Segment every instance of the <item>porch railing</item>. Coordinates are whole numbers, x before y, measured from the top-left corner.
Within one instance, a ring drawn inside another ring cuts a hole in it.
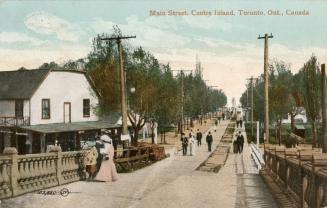
[[[20,126],[29,126],[30,124],[30,118],[28,117],[24,117],[20,118],[18,117],[0,117],[0,128],[1,126],[3,127]]]

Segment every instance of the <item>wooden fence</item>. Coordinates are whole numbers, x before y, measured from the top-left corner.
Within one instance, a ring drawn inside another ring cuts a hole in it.
[[[264,158],[266,166],[265,165],[266,170],[284,190],[298,202],[298,207],[303,207],[318,208],[327,206],[327,153],[322,153],[316,150],[305,148],[287,148],[271,145],[266,145],[264,151]]]

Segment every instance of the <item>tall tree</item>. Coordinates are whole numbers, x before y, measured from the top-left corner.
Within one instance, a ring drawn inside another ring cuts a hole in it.
[[[320,108],[320,101],[319,97],[321,96],[320,87],[320,71],[316,56],[312,56],[304,65],[302,70],[304,74],[303,79],[304,85],[303,96],[305,103],[305,108],[312,127],[312,148],[316,147],[317,143],[317,122],[319,118]]]

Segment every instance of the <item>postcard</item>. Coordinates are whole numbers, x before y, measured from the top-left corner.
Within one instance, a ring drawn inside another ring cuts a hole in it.
[[[0,0],[0,208],[46,208],[78,207],[139,208],[296,207],[327,207],[327,93],[325,64],[327,60],[327,0],[267,0],[92,0]]]

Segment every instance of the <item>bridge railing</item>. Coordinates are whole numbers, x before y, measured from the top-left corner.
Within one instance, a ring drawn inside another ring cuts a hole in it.
[[[5,148],[3,156],[0,156],[0,199],[16,196],[26,193],[72,182],[85,179],[86,175],[84,161],[85,151],[65,152],[61,152],[60,148],[55,147],[48,153],[24,155],[18,155],[16,148]]]
[[[271,145],[266,145],[264,158],[266,163],[265,167],[267,171],[282,188],[283,186],[287,193],[292,196],[298,203],[298,207],[308,207],[315,208],[327,206],[327,153],[322,153],[316,150],[300,148],[287,148]]]

